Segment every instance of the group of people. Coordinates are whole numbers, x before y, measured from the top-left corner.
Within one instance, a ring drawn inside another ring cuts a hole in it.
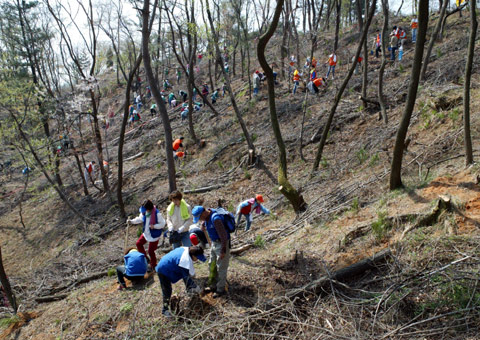
[[[158,276],[163,296],[163,305],[162,312],[166,317],[171,316],[169,308],[172,291],[172,285],[182,279],[185,284],[188,293],[201,293],[201,288],[194,279],[195,271],[193,264],[198,260],[206,262],[205,251],[210,246],[210,273],[214,280],[209,288],[213,293],[213,299],[226,295],[227,272],[229,265],[232,234],[241,220],[242,216],[246,219],[245,231],[250,230],[253,212],[266,214],[270,214],[269,210],[263,206],[264,200],[262,195],[258,195],[239,204],[236,212],[237,218],[223,207],[209,208],[199,205],[192,208],[185,200],[181,192],[175,190],[168,196],[171,202],[166,209],[166,221],[158,208],[150,200],[146,200],[139,209],[139,215],[132,219],[127,219],[128,224],[142,224],[142,233],[136,242],[136,248],[129,248],[124,251],[124,265],[117,267],[118,290],[127,288],[125,278],[133,282],[143,280],[148,273],[154,270]],[[167,236],[172,249],[157,262],[156,252],[161,236]],[[148,251],[143,247],[148,242]]]
[[[84,176],[87,187],[90,182],[94,183],[97,178],[96,166],[96,162],[95,161],[91,161],[85,166],[84,171]],[[107,160],[103,160],[103,166],[105,171],[109,176],[110,169],[109,164]]]
[[[328,66],[327,68],[327,72],[325,77],[319,77],[317,71],[317,60],[314,56],[313,58],[307,57],[304,67],[304,72],[308,74],[307,89],[313,94],[319,93],[321,87],[327,86],[327,81],[331,73],[333,81],[335,74],[335,68],[337,64],[337,56],[335,51],[333,51],[325,62],[324,64]],[[289,67],[290,73],[293,69],[293,94],[295,95],[300,84],[300,82],[304,74],[299,72],[297,68],[294,67],[297,60],[293,54],[290,58],[290,65]]]
[[[390,43],[389,47],[390,53],[390,60],[393,61],[397,60],[396,53],[398,49],[398,61],[401,61],[403,58],[404,50],[404,46],[407,40],[407,33],[405,29],[399,26],[393,26],[392,32],[389,34],[390,39]],[[381,40],[382,38],[381,34],[378,29],[373,42],[372,54],[375,53],[375,57],[378,58],[382,48],[382,44]],[[412,18],[410,25],[412,37],[411,42],[416,44],[416,40],[418,25],[418,20],[415,14]]]

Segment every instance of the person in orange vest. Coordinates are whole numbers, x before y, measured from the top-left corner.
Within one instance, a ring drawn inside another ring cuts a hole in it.
[[[92,181],[94,181],[96,176],[95,170],[95,166],[96,162],[94,161],[90,161],[85,168],[84,173],[85,180],[88,186],[89,180],[89,178],[92,178]]]
[[[377,58],[379,58],[379,52],[381,52],[381,38],[382,40],[381,34],[379,30],[377,30],[377,33],[374,40],[375,56]]]
[[[293,76],[294,87],[293,88],[293,94],[295,95],[297,89],[299,85],[300,79],[300,75],[297,69],[295,69]]]
[[[176,153],[175,151],[174,158],[176,160],[178,160],[184,157],[186,153],[182,151],[177,151]]]
[[[172,146],[174,158],[176,161],[179,157],[181,158],[185,155],[183,143],[184,137],[180,137],[173,142]],[[180,154],[181,156],[178,155]]]
[[[315,78],[315,79],[311,81],[307,84],[307,88],[312,94],[316,94],[319,93],[319,88],[323,86],[326,86],[326,79],[324,78]]]
[[[417,15],[413,15],[411,22],[412,36],[412,42],[415,43],[416,41],[417,32],[418,26],[418,20],[416,16]]]
[[[335,49],[331,55],[330,55],[328,60],[324,63],[327,64],[328,64],[328,70],[325,78],[328,80],[328,78],[331,71],[332,73],[332,80],[334,80],[335,71],[335,67],[337,63],[337,58]]]

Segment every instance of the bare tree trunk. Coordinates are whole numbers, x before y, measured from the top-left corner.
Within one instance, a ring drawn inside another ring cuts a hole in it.
[[[338,47],[339,34],[341,17],[341,7],[342,1],[340,0],[336,0],[336,19],[335,34],[334,47],[334,51],[337,51]]]
[[[120,211],[120,215],[122,218],[126,218],[125,204],[124,203],[122,194],[123,188],[123,151],[125,136],[126,127],[128,120],[129,113],[130,95],[132,84],[135,74],[141,63],[143,55],[139,54],[133,67],[130,72],[128,76],[127,81],[125,92],[125,98],[122,123],[120,130],[120,133],[118,145],[118,172],[117,179],[118,177],[117,192],[117,202],[119,206]]]
[[[387,36],[389,13],[388,0],[382,0],[382,6],[384,18],[382,33],[381,32],[382,63],[379,70],[378,79],[378,98],[381,110],[381,119],[383,116],[383,121],[386,125],[388,122],[388,118],[386,108],[386,102],[385,97],[383,91],[383,82],[384,72],[387,62],[386,48],[387,48]]]
[[[470,1],[470,34],[469,41],[467,62],[465,68],[464,94],[463,98],[464,110],[464,132],[466,161],[466,165],[473,164],[473,157],[472,142],[470,130],[470,88],[475,45],[476,33],[478,25],[476,14],[476,1]]]
[[[151,65],[151,60],[149,50],[149,45],[150,29],[149,25],[150,11],[149,13],[150,4],[150,0],[145,0],[142,12],[142,55],[146,74],[150,87],[152,93],[154,97],[161,116],[165,135],[165,147],[168,172],[169,188],[170,192],[176,190],[175,165],[173,157],[172,142],[173,144],[172,135],[172,131],[166,107],[154,77]],[[153,12],[155,13],[155,4]]]
[[[70,202],[60,186],[51,178],[46,169],[42,161],[39,157],[31,143],[28,137],[25,133],[20,123],[13,112],[9,110],[10,115],[14,121],[20,134],[20,136],[25,142],[30,153],[31,153],[37,164],[47,180],[54,188],[57,192],[59,196],[67,205],[73,213],[79,217],[83,222],[91,222],[91,220],[79,212]]]
[[[401,0],[401,3],[399,7],[395,16],[396,16],[398,17],[403,6],[404,2],[404,0]]]
[[[322,160],[323,149],[325,145],[333,118],[337,107],[341,99],[343,93],[356,67],[362,48],[364,42],[367,36],[368,32],[376,7],[376,0],[373,0],[370,12],[368,16],[368,19],[364,26],[362,35],[355,55],[354,60],[347,75],[337,93],[335,96],[334,102],[330,110],[329,116],[326,124],[323,131],[320,143],[318,147],[315,160],[312,169],[312,173],[318,169],[321,158]]]
[[[429,0],[419,0],[419,5],[418,16],[419,26],[415,50],[414,59],[411,72],[409,89],[405,108],[396,137],[391,168],[390,181],[390,190],[394,190],[403,186],[401,178],[401,173],[405,140],[416,99],[424,48],[428,26],[429,12]]]
[[[277,3],[275,13],[271,23],[265,34],[260,37],[257,47],[257,53],[259,62],[265,73],[267,78],[268,86],[269,103],[271,122],[279,151],[278,178],[279,190],[290,202],[295,212],[300,212],[306,210],[307,205],[302,196],[290,183],[288,178],[286,152],[285,145],[282,136],[275,105],[275,90],[274,85],[273,72],[268,63],[265,57],[265,48],[276,29],[280,16],[284,2],[284,0],[278,0]]]
[[[441,24],[445,15],[448,2],[449,1],[445,0],[441,8],[439,17],[433,33],[430,38],[429,44],[424,58],[422,67],[420,75],[420,79],[421,81],[425,81],[426,72],[428,67],[429,60],[432,52],[435,41],[436,41],[441,28]]]
[[[368,78],[368,52],[367,39],[365,39],[363,45],[363,68],[362,89],[362,96],[363,98],[367,98]],[[368,6],[368,1],[370,0],[365,0],[365,13],[368,13],[369,9]],[[375,8],[372,10],[375,11]],[[367,35],[368,37],[368,32]]]
[[[303,154],[303,143],[304,129],[305,115],[306,117],[308,95],[309,91],[305,91],[305,95],[303,105],[303,111],[301,129],[299,147],[299,151],[300,157],[305,163],[306,161],[306,160]]]
[[[75,160],[77,167],[77,171],[78,169],[81,180],[84,193],[85,197],[89,195],[87,183],[85,179],[84,174],[82,170],[83,168],[80,161],[78,154],[78,153],[74,147],[72,147],[72,151],[74,155]]]
[[[17,301],[16,303],[16,298],[12,290],[7,276],[4,269],[2,257],[1,246],[0,247],[0,282],[5,291],[6,294],[10,304],[16,314],[18,310]]]
[[[248,147],[253,153],[251,158],[254,163],[256,156],[255,146],[252,139],[238,107],[231,85],[230,75],[226,72],[224,67],[221,67],[224,78],[225,78],[227,89],[229,93],[230,99],[243,133],[247,142]],[[208,19],[210,24],[210,28],[212,32],[216,54],[216,59],[218,63],[222,66],[223,64],[220,50],[219,45],[217,32],[216,32],[209,6],[208,0],[206,2],[206,10]]]

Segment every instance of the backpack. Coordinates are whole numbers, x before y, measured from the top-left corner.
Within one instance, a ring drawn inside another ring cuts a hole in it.
[[[222,208],[217,208],[215,212],[215,214],[223,215],[223,219],[224,225],[227,231],[227,232],[231,233],[235,232],[236,228],[236,224],[234,215],[230,212]]]

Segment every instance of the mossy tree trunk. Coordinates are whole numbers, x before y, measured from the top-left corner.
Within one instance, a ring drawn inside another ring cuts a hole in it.
[[[276,29],[283,8],[284,0],[278,0],[274,16],[270,25],[266,32],[259,39],[257,47],[257,53],[259,62],[264,71],[267,78],[269,103],[271,121],[279,152],[278,178],[279,190],[290,202],[295,212],[305,211],[307,206],[302,196],[288,181],[287,170],[286,150],[277,116],[275,102],[275,95],[273,71],[266,60],[265,55],[265,50],[266,46]]]

